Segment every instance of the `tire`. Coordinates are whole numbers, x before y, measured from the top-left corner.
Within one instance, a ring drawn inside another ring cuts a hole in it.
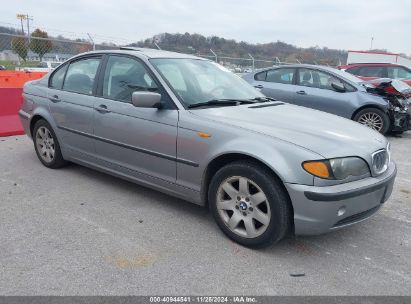
[[[45,166],[49,168],[54,169],[60,168],[66,165],[67,163],[63,158],[61,151],[60,146],[54,131],[48,122],[42,119],[41,119],[35,123],[32,136],[35,150],[38,157],[41,162]]]
[[[353,120],[359,123],[369,127],[381,133],[381,134],[385,134],[389,131],[390,127],[390,120],[387,114],[380,110],[375,108],[365,108],[360,111],[354,116]]]
[[[290,230],[292,213],[288,196],[280,180],[266,169],[252,162],[234,162],[221,168],[213,177],[210,184],[208,194],[209,205],[215,220],[220,228],[228,237],[242,245],[255,248],[268,246],[281,240],[287,233]]]

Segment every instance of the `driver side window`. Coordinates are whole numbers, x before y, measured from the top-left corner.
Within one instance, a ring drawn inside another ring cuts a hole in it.
[[[300,86],[304,86],[322,89],[333,90],[332,83],[338,83],[343,86],[347,87],[340,79],[330,74],[316,70],[301,68],[299,71],[298,83]]]
[[[107,62],[103,83],[103,97],[124,102],[131,102],[132,93],[136,91],[145,91],[158,92],[158,87],[147,71],[143,64],[138,61],[128,57],[116,56],[110,56]]]

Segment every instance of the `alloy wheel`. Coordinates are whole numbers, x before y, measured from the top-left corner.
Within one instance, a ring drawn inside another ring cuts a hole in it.
[[[35,139],[37,150],[39,154],[43,161],[47,163],[51,163],[54,159],[55,155],[55,146],[54,139],[51,133],[47,127],[43,126],[42,126],[37,129],[37,131],[35,137]]]
[[[363,114],[359,117],[358,122],[371,128],[375,130],[380,132],[382,130],[384,122],[382,117],[376,113],[370,112],[368,112]]]
[[[240,236],[248,238],[254,238],[259,236],[265,232],[271,220],[271,210],[266,196],[262,189],[254,182],[247,178],[239,176],[234,176],[223,181],[220,185],[217,192],[217,205],[218,213],[226,226],[234,233]]]

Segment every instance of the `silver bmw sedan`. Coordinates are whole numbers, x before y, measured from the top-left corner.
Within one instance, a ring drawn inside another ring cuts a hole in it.
[[[96,51],[75,56],[41,79],[27,83],[24,88],[24,101],[19,113],[26,133],[32,138],[38,158],[48,168],[59,168],[70,162],[81,164],[210,208],[219,227],[230,238],[246,246],[258,247],[277,242],[290,233],[309,235],[326,233],[365,220],[378,211],[391,194],[397,169],[390,157],[390,148],[387,139],[377,132],[350,120],[330,114],[273,100],[264,96],[249,84],[217,63],[194,56],[149,49],[122,49],[115,51]]]

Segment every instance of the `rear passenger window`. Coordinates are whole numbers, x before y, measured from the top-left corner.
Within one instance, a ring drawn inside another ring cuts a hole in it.
[[[74,62],[69,65],[68,69],[67,74],[64,81],[63,89],[72,92],[90,95],[92,94],[94,83],[101,58],[86,58]]]
[[[49,84],[50,82],[50,88],[61,89],[63,84],[64,78],[68,65],[66,65],[59,69],[52,75]]]
[[[279,83],[286,84],[292,84],[294,75],[294,69],[287,68],[285,69],[276,69],[267,71],[266,81],[269,82]]]

